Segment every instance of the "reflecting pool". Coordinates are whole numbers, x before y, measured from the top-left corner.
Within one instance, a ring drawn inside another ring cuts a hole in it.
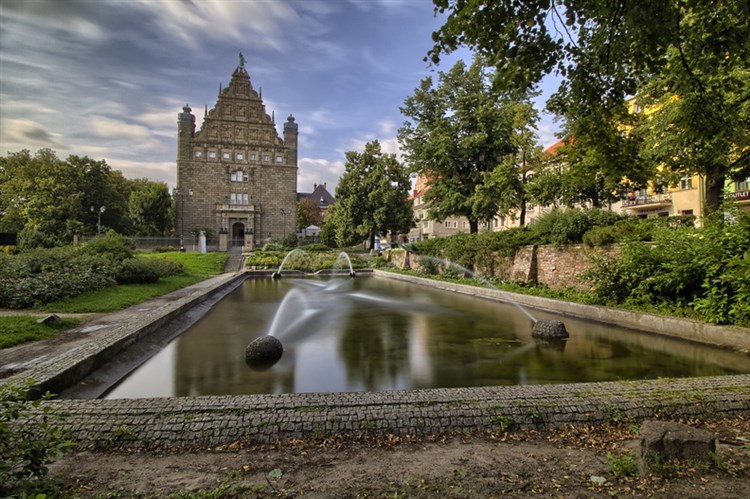
[[[246,394],[398,390],[402,389],[583,382],[750,373],[750,364],[746,355],[656,335],[564,317],[570,340],[551,344],[531,338],[533,322],[525,313],[512,305],[375,277],[361,277],[354,279],[309,280],[305,279],[249,279],[218,303],[194,325],[114,387],[104,398],[166,397]],[[244,356],[247,343],[269,332],[281,340],[285,350],[279,362],[264,372],[247,367]],[[535,319],[562,319],[556,315],[530,309]]]

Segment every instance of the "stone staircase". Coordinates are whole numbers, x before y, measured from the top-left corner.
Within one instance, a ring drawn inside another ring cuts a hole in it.
[[[229,257],[226,263],[224,270],[225,273],[236,273],[242,270],[245,258],[242,254],[242,248],[238,246],[236,247],[230,247],[228,250]]]

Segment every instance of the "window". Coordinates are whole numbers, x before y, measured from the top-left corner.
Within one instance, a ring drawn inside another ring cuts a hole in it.
[[[270,160],[270,155],[268,154],[263,154],[263,161],[265,162],[269,162]]]
[[[244,158],[244,154],[241,152],[237,152],[235,157],[237,161],[238,160],[243,160]]]
[[[230,206],[244,206],[248,205],[248,193],[230,193]]]
[[[194,156],[197,158],[201,158],[202,156],[202,151],[197,150],[196,152],[195,150]]]
[[[255,161],[256,159],[256,154],[254,153],[250,153],[248,159],[251,161]]]
[[[223,157],[224,160],[229,160],[230,158],[230,153],[228,152],[224,152],[222,157]]]
[[[735,187],[735,191],[743,191],[750,190],[750,177],[749,177],[743,181],[740,181],[736,182]]]
[[[239,170],[232,172],[230,176],[230,180],[233,182],[247,182],[248,180],[248,175],[247,173],[240,170]]]
[[[680,190],[688,190],[693,188],[692,185],[692,177],[684,177],[680,179],[679,186]]]
[[[215,159],[217,157],[217,153],[214,151],[209,151],[208,154],[209,159]]]
[[[276,162],[278,163],[282,163],[284,160],[283,156],[279,155],[277,155],[276,158]]]

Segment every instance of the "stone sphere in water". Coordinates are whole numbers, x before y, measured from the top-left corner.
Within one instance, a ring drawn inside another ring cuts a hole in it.
[[[570,337],[563,322],[558,320],[539,320],[534,324],[532,332],[532,337],[535,337],[547,339],[564,339]]]
[[[248,344],[245,351],[245,360],[248,366],[257,370],[266,370],[273,366],[281,357],[283,353],[283,348],[282,344],[276,337],[267,335],[257,338]]]

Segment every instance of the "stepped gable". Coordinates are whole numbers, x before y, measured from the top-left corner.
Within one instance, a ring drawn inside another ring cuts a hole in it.
[[[278,146],[284,144],[276,129],[273,117],[268,115],[262,100],[262,96],[253,88],[249,74],[244,67],[238,66],[233,73],[229,85],[222,90],[221,86],[215,107],[208,110],[205,115],[201,129],[196,133],[195,142],[209,145],[214,143],[243,145]]]

